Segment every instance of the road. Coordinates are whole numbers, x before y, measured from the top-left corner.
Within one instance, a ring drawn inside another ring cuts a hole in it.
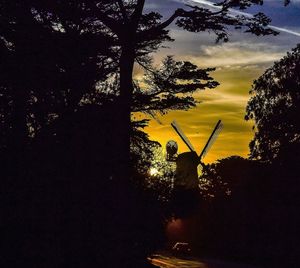
[[[183,259],[172,256],[166,256],[157,254],[150,258],[149,259],[150,262],[155,265],[162,268],[259,268],[253,266],[241,264],[226,262],[210,260],[201,260],[194,258],[185,258]]]

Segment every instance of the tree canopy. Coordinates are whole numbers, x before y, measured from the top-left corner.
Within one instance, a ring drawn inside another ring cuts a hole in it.
[[[252,96],[249,101],[246,109],[246,120],[254,119],[255,123],[255,129],[256,131],[254,139],[250,142],[250,154],[251,158],[258,159],[265,161],[271,161],[285,153],[287,157],[289,150],[290,158],[294,147],[299,147],[300,137],[300,124],[298,118],[300,111],[300,44],[291,51],[293,52],[288,52],[286,56],[274,64],[271,68],[267,69],[263,75],[254,82],[251,92]]]

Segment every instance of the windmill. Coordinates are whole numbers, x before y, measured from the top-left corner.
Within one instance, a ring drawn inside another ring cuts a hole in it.
[[[192,144],[183,132],[176,121],[174,120],[171,125],[182,140],[186,145],[189,148],[190,152],[185,152],[177,155],[178,146],[175,141],[169,141],[166,146],[167,154],[167,160],[176,162],[176,178],[174,182],[174,187],[176,187],[185,190],[195,189],[198,188],[198,177],[197,168],[199,164],[202,164],[201,160],[204,158],[212,146],[218,135],[222,129],[223,125],[221,120],[218,121],[203,149],[198,155]]]

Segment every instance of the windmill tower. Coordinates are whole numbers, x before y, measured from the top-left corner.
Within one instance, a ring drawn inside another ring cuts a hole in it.
[[[171,141],[167,142],[167,161],[176,161],[176,177],[174,183],[174,187],[178,189],[185,190],[192,190],[198,188],[198,175],[197,168],[199,164],[202,164],[201,160],[204,158],[213,144],[223,127],[221,120],[218,121],[208,140],[206,144],[202,150],[198,155],[192,144],[183,132],[176,121],[174,120],[171,125],[182,140],[186,145],[189,148],[190,152],[186,152],[176,155],[178,147],[176,141],[176,152],[169,149],[168,153],[168,144],[170,145]]]

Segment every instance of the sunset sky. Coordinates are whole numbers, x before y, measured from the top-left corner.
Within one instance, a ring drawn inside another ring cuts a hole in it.
[[[217,69],[212,75],[221,85],[215,89],[198,92],[195,95],[200,102],[196,108],[186,111],[174,111],[162,117],[158,116],[161,124],[152,119],[146,131],[151,139],[159,141],[164,147],[168,140],[173,139],[179,142],[179,151],[183,152],[189,149],[182,143],[170,125],[175,118],[198,152],[202,149],[215,125],[218,119],[222,119],[225,127],[204,160],[207,163],[232,155],[247,157],[249,152],[248,145],[253,136],[253,122],[245,122],[244,118],[246,105],[253,80],[257,78],[269,67],[283,56],[300,42],[300,0],[292,0],[288,7],[283,7],[283,1],[277,0],[268,0],[263,7],[250,8],[247,13],[263,12],[272,18],[272,26],[283,28],[279,36],[257,37],[237,31],[230,31],[230,41],[226,43],[215,44],[215,35],[206,33],[189,33],[182,30],[173,25],[169,28],[171,35],[176,41],[164,45],[170,47],[162,49],[154,56],[157,63],[167,55],[174,55],[177,60],[188,60],[196,64],[200,67],[216,67]],[[209,8],[209,1],[199,0],[195,1],[173,0],[147,0],[147,11],[152,10],[159,11],[166,18],[177,8],[186,3],[191,3]]]

